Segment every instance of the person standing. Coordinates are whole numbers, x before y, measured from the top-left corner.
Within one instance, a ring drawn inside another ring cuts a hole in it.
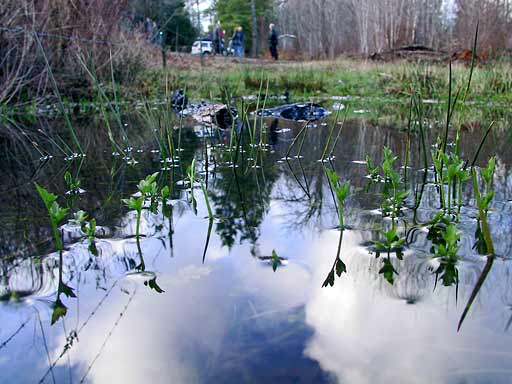
[[[235,30],[235,31],[232,37],[232,46],[234,50],[234,55],[237,57],[243,57],[244,55],[244,34],[243,30],[241,26],[238,26]]]
[[[213,36],[213,40],[215,52],[217,54],[221,54],[222,52],[222,31],[221,27],[220,22],[217,22],[214,31]]]
[[[269,39],[268,37],[269,47],[270,53],[272,58],[277,61],[278,59],[278,48],[277,50],[278,42],[278,34],[277,32],[274,24],[270,24],[269,27]]]

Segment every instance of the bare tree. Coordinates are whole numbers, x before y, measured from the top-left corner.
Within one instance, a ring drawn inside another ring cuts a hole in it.
[[[333,57],[343,52],[357,52],[366,55],[372,52],[395,48],[401,45],[410,44],[420,44],[434,46],[441,41],[443,10],[443,0],[289,0],[277,2],[276,6],[282,32],[298,35],[300,49],[310,57]]]
[[[512,30],[512,0],[456,0],[456,21],[454,35],[457,44],[462,48],[471,48],[476,24],[480,22],[479,35],[479,51],[484,51],[487,53],[498,53],[506,48],[512,48],[512,44],[510,31]]]
[[[103,73],[110,73],[110,60],[114,61],[114,69],[119,79],[129,76],[142,66],[143,55],[138,49],[141,45],[133,26],[126,28],[124,23],[127,0],[75,0],[71,2],[63,0],[1,0],[0,5],[0,103],[11,103],[22,91],[33,100],[46,89],[47,82],[44,61],[36,43],[35,36],[40,38],[51,66],[58,80],[72,80],[76,82],[84,82],[83,69],[77,60],[78,53],[90,64],[94,65],[99,76]]]

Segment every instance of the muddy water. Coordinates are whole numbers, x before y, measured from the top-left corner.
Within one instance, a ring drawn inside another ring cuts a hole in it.
[[[206,204],[199,187],[195,189],[197,216],[189,203],[189,189],[181,186],[182,172],[195,156],[198,174],[206,168],[204,133],[193,126],[183,128],[179,167],[162,172],[158,182],[172,186],[172,197],[167,213],[142,213],[140,251],[134,238],[135,215],[122,206],[121,198],[130,197],[140,179],[163,168],[153,136],[140,125],[130,123],[133,150],[128,160],[113,156],[103,133],[86,136],[87,157],[82,161],[65,161],[60,154],[45,162],[21,148],[6,150],[2,170],[5,182],[1,199],[2,222],[1,226],[0,383],[146,383],[510,383],[512,338],[509,328],[512,320],[511,239],[512,159],[508,150],[507,132],[495,131],[482,151],[481,160],[497,153],[498,164],[494,182],[496,197],[489,219],[498,257],[461,331],[457,332],[458,319],[486,261],[472,249],[476,213],[470,184],[464,190],[465,204],[459,228],[462,232],[459,288],[435,285],[429,242],[423,232],[417,233],[401,260],[392,260],[398,273],[392,286],[379,273],[382,261],[369,252],[368,243],[380,237],[379,194],[364,191],[368,181],[363,161],[367,153],[380,162],[385,144],[402,157],[405,151],[405,133],[400,127],[371,123],[363,119],[349,121],[345,125],[332,162],[342,180],[351,180],[352,190],[344,211],[346,224],[340,252],[349,272],[336,279],[333,287],[321,288],[335,260],[340,234],[333,198],[321,163],[323,149],[333,116],[329,120],[316,122],[309,128],[300,159],[281,160],[302,125],[288,121],[268,120],[260,167],[250,168],[251,146],[246,142],[239,153],[239,168],[230,165],[228,153],[220,153],[230,142],[224,131],[208,138],[208,196],[215,215],[209,238]],[[76,291],[76,298],[62,298],[68,314],[51,327],[52,308],[58,283],[58,254],[54,252],[48,220],[32,182],[36,181],[61,196],[60,203],[87,211],[103,227],[96,244],[100,255],[92,255],[78,228],[68,225],[62,228],[66,244],[63,256],[63,280]],[[440,203],[434,186],[427,184],[418,212],[406,211],[399,227],[403,231],[432,217]],[[69,168],[80,177],[85,192],[73,201],[65,197],[64,171]],[[412,189],[422,178],[417,136],[413,134],[409,182]],[[462,156],[471,159],[483,132],[478,128],[463,135]],[[270,260],[273,250],[284,260],[274,272]],[[142,256],[147,269],[143,274],[134,271]],[[151,288],[147,282],[155,277],[162,294]],[[88,130],[98,128],[88,120]]]

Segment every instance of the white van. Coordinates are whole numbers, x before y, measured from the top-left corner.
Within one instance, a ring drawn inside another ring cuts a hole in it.
[[[203,40],[201,41],[195,41],[192,46],[192,50],[191,51],[192,55],[202,55],[200,54],[207,55],[211,55],[213,52],[213,42],[208,40]]]

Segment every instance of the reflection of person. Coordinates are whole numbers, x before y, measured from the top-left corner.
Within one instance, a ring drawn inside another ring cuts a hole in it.
[[[275,147],[278,141],[278,136],[277,129],[279,124],[279,120],[277,119],[273,119],[270,125],[269,130],[269,141],[272,147]]]
[[[238,26],[235,30],[235,31],[232,37],[232,44],[234,51],[234,55],[238,57],[243,57],[244,53],[244,34],[243,30],[241,26]]]
[[[274,60],[278,60],[278,52],[277,48],[278,42],[278,35],[274,24],[270,24],[269,27],[270,31],[268,40],[269,44],[269,48],[271,56]]]

